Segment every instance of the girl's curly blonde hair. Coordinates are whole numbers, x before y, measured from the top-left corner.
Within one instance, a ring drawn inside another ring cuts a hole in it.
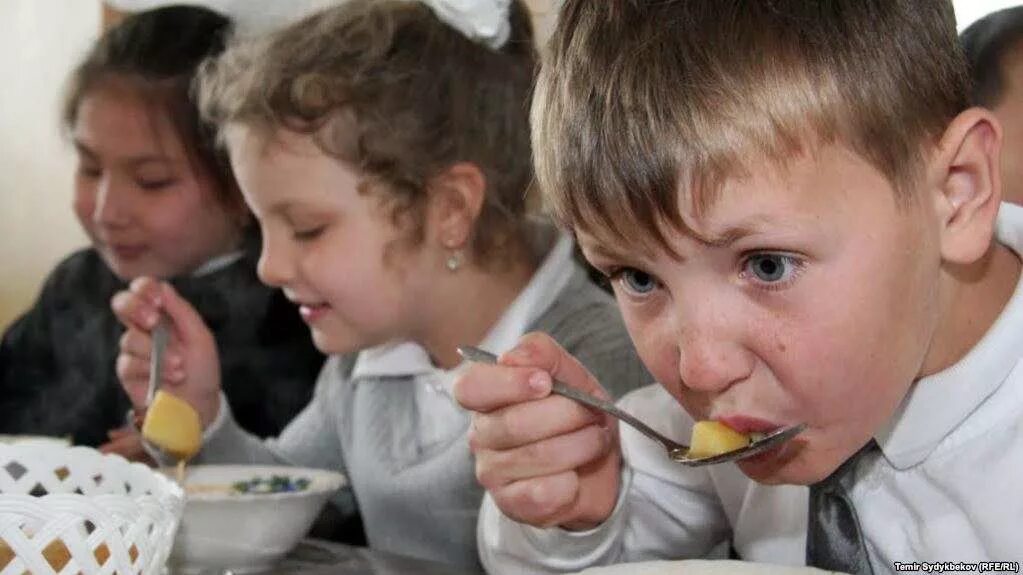
[[[223,130],[230,125],[243,125],[271,135],[282,129],[312,135],[325,153],[356,168],[366,178],[362,189],[383,193],[394,207],[393,220],[410,222],[410,244],[422,242],[422,212],[429,180],[457,162],[469,162],[479,167],[487,181],[486,201],[478,220],[472,246],[478,259],[485,261],[510,243],[521,242],[526,209],[526,193],[533,179],[528,117],[536,56],[529,12],[517,1],[511,8],[512,37],[500,51],[472,41],[437,18],[425,4],[400,0],[353,0],[313,15],[268,36],[236,40],[222,56],[205,64],[196,87],[202,113]]]

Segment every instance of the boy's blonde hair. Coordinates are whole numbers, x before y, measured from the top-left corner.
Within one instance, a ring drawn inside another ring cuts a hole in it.
[[[235,42],[221,58],[206,64],[197,86],[202,113],[223,128],[237,124],[260,130],[271,138],[280,129],[313,135],[323,152],[359,170],[367,179],[361,189],[382,193],[393,209],[394,223],[406,225],[412,246],[422,242],[422,211],[430,179],[457,162],[471,162],[481,169],[487,181],[486,201],[474,232],[473,250],[483,260],[522,238],[526,192],[532,181],[528,113],[536,56],[529,13],[516,1],[511,5],[511,38],[499,51],[470,40],[437,18],[425,4],[404,0],[352,0],[313,15],[268,36]]]
[[[937,142],[951,120],[968,105],[968,81],[958,45],[952,6],[943,0],[566,0],[544,61],[534,97],[532,127],[538,183],[556,216],[564,223],[618,244],[668,247],[662,225],[689,232],[681,218],[684,207],[699,215],[726,179],[745,176],[755,161],[768,160],[783,166],[786,158],[817,143],[839,142],[862,156],[893,182],[899,201],[910,203],[925,152]]]

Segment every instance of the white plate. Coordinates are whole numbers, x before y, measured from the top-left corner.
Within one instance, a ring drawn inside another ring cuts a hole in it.
[[[578,575],[824,575],[834,572],[805,567],[797,567],[727,560],[684,560],[682,561],[664,561],[629,563],[592,568],[583,571]]]

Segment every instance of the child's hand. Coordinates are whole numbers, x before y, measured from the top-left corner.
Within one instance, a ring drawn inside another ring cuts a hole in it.
[[[120,292],[113,297],[111,304],[116,316],[127,328],[121,339],[116,371],[136,410],[144,410],[148,383],[152,342],[151,333],[162,311],[169,324],[169,339],[164,355],[161,384],[162,388],[188,401],[199,414],[203,429],[211,423],[219,411],[220,369],[217,348],[212,334],[194,308],[179,296],[170,285],[151,278],[142,277],[132,281],[129,290]]]
[[[516,521],[542,527],[559,526],[569,529],[585,529],[598,525],[610,515],[617,500],[621,459],[616,420],[605,414],[591,410],[570,399],[550,394],[551,376],[571,386],[603,398],[610,397],[582,365],[545,334],[533,333],[524,337],[516,347],[502,355],[498,365],[474,364],[456,383],[454,392],[457,400],[464,408],[475,411],[469,436],[470,447],[476,457],[476,476],[503,512]]]
[[[135,427],[130,425],[126,426],[108,431],[108,442],[98,447],[99,452],[117,454],[131,461],[144,463],[154,467],[156,463],[143,447],[141,437]]]

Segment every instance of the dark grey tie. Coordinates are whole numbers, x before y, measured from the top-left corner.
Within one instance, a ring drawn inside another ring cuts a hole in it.
[[[810,487],[810,491],[806,558],[808,566],[857,575],[873,575],[857,515],[848,494],[858,465],[868,454],[877,450],[877,445],[872,439],[868,444],[843,464],[829,477]]]

